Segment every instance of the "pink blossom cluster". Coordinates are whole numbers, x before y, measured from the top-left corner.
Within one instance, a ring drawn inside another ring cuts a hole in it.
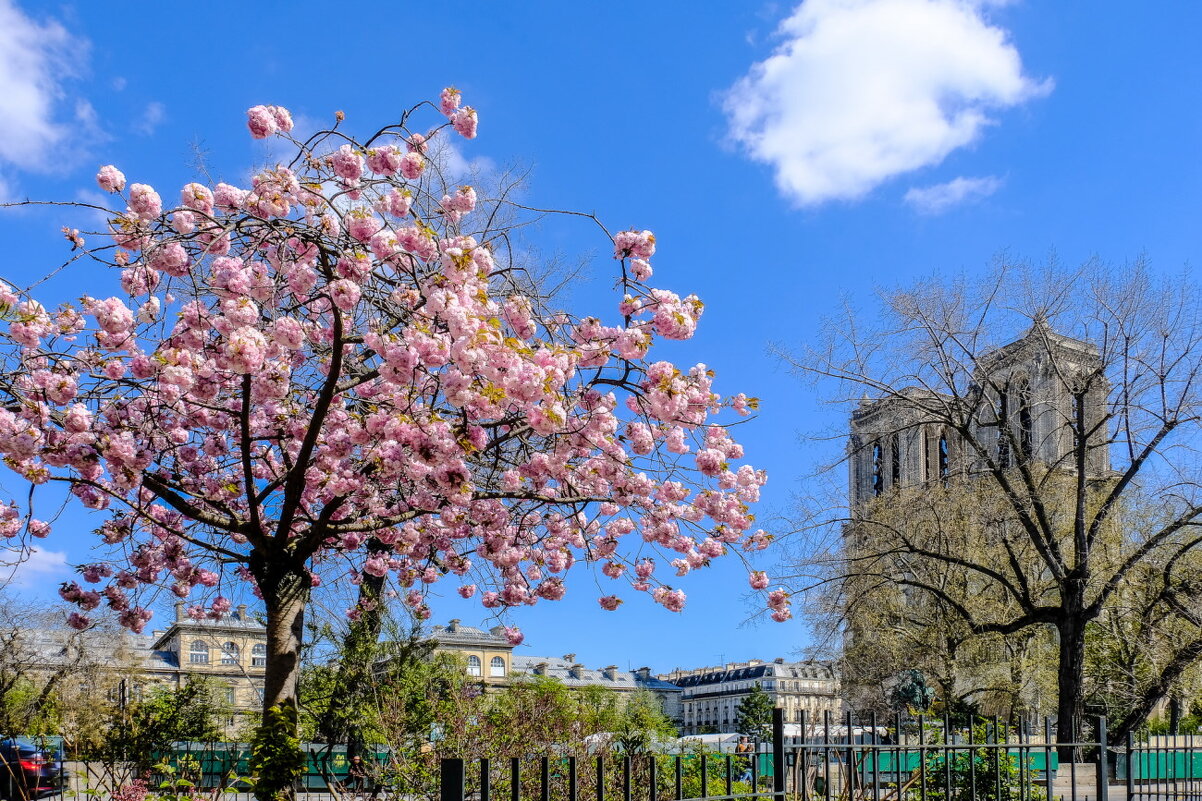
[[[171,209],[149,184],[134,183],[111,232],[115,248],[91,254],[118,270],[124,297],[92,298],[53,311],[2,286],[11,350],[23,363],[10,402],[0,406],[0,453],[9,467],[32,483],[65,478],[82,505],[111,514],[96,533],[121,558],[81,569],[84,584],[64,584],[61,595],[87,613],[105,604],[136,632],[150,617],[137,600],[142,587],[167,586],[199,618],[228,614],[227,583],[246,580],[257,593],[262,558],[300,553],[313,587],[351,563],[351,578],[387,577],[416,617],[428,617],[427,587],[453,581],[461,595],[496,611],[564,598],[571,568],[583,563],[674,612],[685,607],[686,593],[657,578],[653,550],[681,576],[735,550],[761,548],[771,538],[754,528],[751,507],[765,481],[717,417],[730,408],[746,414],[748,398],[719,396],[705,364],[683,367],[647,357],[658,341],[692,337],[701,316],[701,300],[646,286],[657,244],[651,231],[619,231],[612,243],[626,270],[619,320],[575,316],[545,308],[516,277],[480,205],[491,202],[467,185],[448,192],[426,170],[428,142],[444,128],[416,132],[397,125],[367,144],[321,136],[292,166],[270,165],[244,187],[188,183]],[[283,107],[260,105],[248,110],[248,128],[255,139],[292,130],[291,115]],[[474,138],[478,114],[447,88],[436,106],[455,132]],[[109,164],[96,177],[104,191],[124,192],[125,175]],[[789,616],[787,593],[767,596],[775,619]],[[613,611],[623,600],[607,592],[598,603]],[[766,589],[767,576],[753,572],[752,587]],[[49,527],[33,521],[29,533],[42,537]],[[71,625],[88,626],[87,614],[75,614]]]

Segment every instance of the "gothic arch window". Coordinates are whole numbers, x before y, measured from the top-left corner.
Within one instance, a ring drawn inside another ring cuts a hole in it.
[[[478,677],[482,675],[482,666],[480,658],[473,655],[468,657],[467,664],[467,674],[474,677]]]
[[[206,640],[194,640],[191,644],[189,655],[189,662],[192,664],[208,664],[210,648]]]
[[[1025,378],[1017,382],[1016,395],[1018,406],[1017,416],[1020,457],[1023,461],[1029,461],[1034,455],[1033,419],[1031,407],[1031,395],[1030,384]]]
[[[499,656],[494,656],[490,662],[490,677],[505,677],[505,668],[504,659]]]
[[[879,440],[873,443],[872,458],[872,486],[873,494],[879,496],[883,491],[884,487],[883,464],[883,456],[882,447]]]
[[[937,453],[938,475],[940,480],[946,483],[948,479],[950,471],[950,458],[948,438],[946,432],[942,432],[939,437],[937,448]]]
[[[901,464],[899,440],[898,434],[894,433],[891,437],[890,442],[891,479],[893,487],[901,484]]]
[[[239,664],[239,648],[237,643],[231,641],[223,643],[221,651],[221,665],[235,665]]]

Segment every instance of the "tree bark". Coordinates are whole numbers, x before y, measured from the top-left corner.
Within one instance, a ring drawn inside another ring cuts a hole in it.
[[[310,595],[310,580],[302,564],[271,560],[268,569],[259,574],[259,585],[267,613],[267,651],[263,698],[263,718],[252,749],[252,769],[256,777],[255,794],[258,801],[278,801],[294,798],[295,782],[304,766],[298,740],[298,687],[304,612]]]
[[[1069,744],[1076,742],[1083,711],[1084,689],[1085,627],[1086,622],[1080,611],[1080,606],[1071,602],[1064,607],[1064,614],[1057,627],[1059,635],[1057,734],[1061,762],[1074,761],[1075,749]]]

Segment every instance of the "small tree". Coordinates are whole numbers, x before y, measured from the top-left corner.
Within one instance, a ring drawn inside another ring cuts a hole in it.
[[[111,512],[98,531],[114,558],[84,568],[85,586],[67,584],[62,595],[82,607],[73,624],[86,627],[88,611],[105,602],[137,632],[150,620],[138,587],[164,584],[180,597],[202,596],[189,613],[217,618],[229,611],[228,584],[244,580],[265,603],[267,636],[263,719],[277,729],[257,741],[294,740],[303,618],[314,588],[325,578],[391,575],[417,617],[429,616],[424,588],[445,579],[495,612],[564,596],[566,570],[588,562],[673,611],[683,607],[685,594],[657,578],[651,547],[681,575],[733,549],[765,547],[768,536],[752,530],[750,507],[766,477],[738,461],[743,450],[713,416],[727,408],[746,415],[755,401],[715,394],[711,370],[647,359],[654,340],[690,338],[703,310],[699,299],[648,286],[656,240],[651,231],[608,232],[586,215],[616,258],[619,299],[602,317],[558,312],[532,281],[531,249],[518,242],[519,228],[542,214],[515,202],[507,186],[491,197],[452,183],[430,156],[447,130],[474,139],[478,115],[447,88],[438,104],[415,107],[394,123],[358,140],[337,125],[299,141],[287,109],[264,106],[250,108],[248,126],[255,139],[276,135],[287,155],[258,172],[250,186],[186,184],[174,209],[149,184],[131,184],[98,247],[76,229],[65,231],[76,254],[116,270],[126,297],[93,298],[50,311],[26,292],[0,291],[9,328],[0,379],[0,452],[6,465],[33,484],[62,481],[85,507]],[[291,768],[280,767],[255,785],[264,800],[289,792]],[[47,534],[48,524],[5,511],[3,533]],[[126,176],[110,164],[96,176],[102,190],[123,193]],[[789,617],[786,594],[768,596],[776,620]],[[599,598],[602,609],[618,608],[617,593]]]
[[[772,736],[772,713],[775,706],[771,696],[763,690],[760,684],[756,683],[748,695],[741,700],[736,710],[735,721],[735,728],[738,733],[749,736],[762,741],[770,740]]]

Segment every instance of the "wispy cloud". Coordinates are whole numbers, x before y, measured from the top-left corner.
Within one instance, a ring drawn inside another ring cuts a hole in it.
[[[38,22],[27,16],[10,0],[0,0],[0,160],[21,169],[44,170],[53,165],[52,153],[71,135],[71,126],[65,122],[61,106],[64,99],[63,80],[74,75],[76,66],[87,53],[87,42],[71,35],[61,24],[53,20]],[[86,104],[75,108],[77,117],[86,117],[92,108]],[[94,122],[94,112],[89,120]]]
[[[68,579],[72,571],[67,562],[66,553],[61,551],[49,551],[32,547],[26,558],[12,569],[11,584],[18,587],[28,588],[48,584],[55,584]]]
[[[916,187],[908,190],[903,200],[921,214],[932,215],[941,214],[956,206],[979,201],[997,191],[1004,182],[995,175],[975,178],[958,177],[948,182],[921,188]]]
[[[136,132],[145,135],[152,135],[157,128],[165,118],[165,107],[163,103],[155,101],[148,104],[142,114],[133,126]]]
[[[999,4],[966,0],[805,0],[781,25],[777,33],[783,41],[771,56],[756,65],[723,96],[732,138],[754,159],[772,165],[780,192],[799,206],[813,206],[827,201],[858,199],[891,177],[941,162],[950,152],[976,141],[991,122],[991,113],[1049,93],[1052,80],[1035,80],[1024,74],[1021,57],[1004,30],[986,20],[985,6]]]

